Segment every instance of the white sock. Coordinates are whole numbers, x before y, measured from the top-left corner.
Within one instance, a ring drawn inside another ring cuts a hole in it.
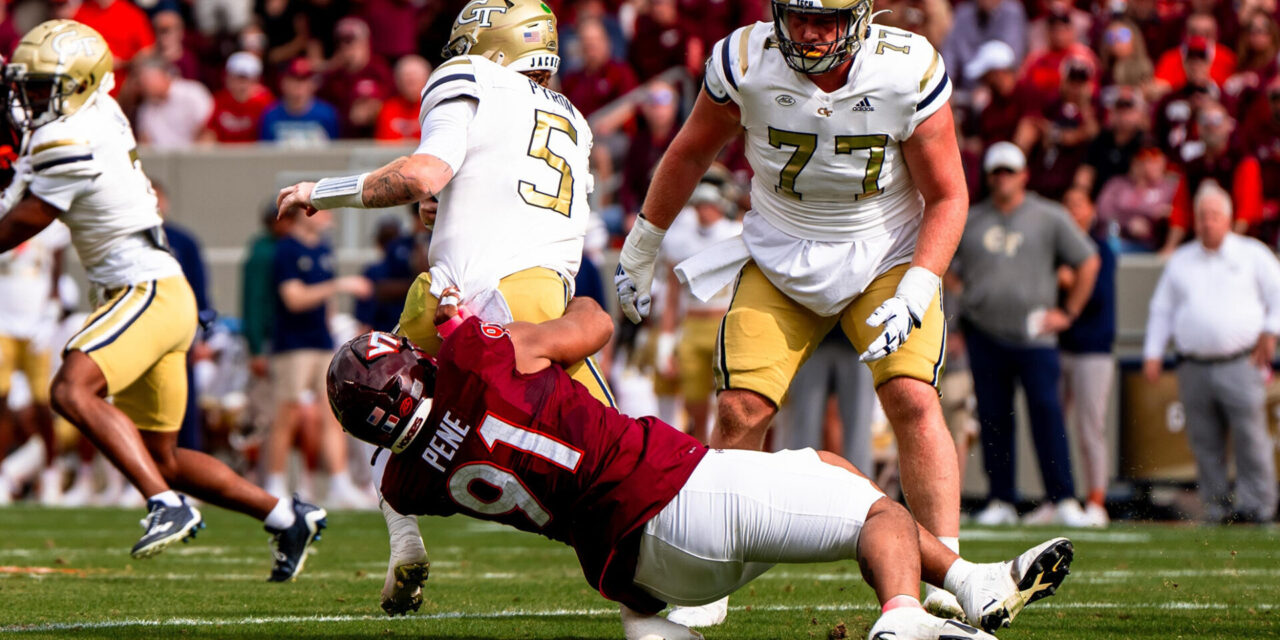
[[[938,539],[945,546],[953,552],[958,554],[959,544],[959,538],[958,537],[938,537]],[[933,585],[926,583],[925,586],[925,593],[927,597],[936,591],[940,590],[939,588]]]
[[[956,560],[954,564],[950,567],[944,579],[944,588],[953,593],[957,593],[961,585],[965,582],[968,577],[979,565],[968,561],[962,558]]]
[[[349,471],[344,470],[330,475],[329,488],[330,493],[351,491],[355,490]]]
[[[276,504],[268,514],[264,520],[264,524],[271,529],[282,530],[292,526],[296,520],[296,516],[293,509],[293,502],[291,498],[285,497],[279,499]]]
[[[158,501],[168,507],[178,507],[182,506],[182,502],[177,493],[172,490],[166,490],[166,491],[147,497],[147,502]]]
[[[268,493],[282,499],[288,496],[287,483],[285,473],[268,473],[265,479],[264,490]]]

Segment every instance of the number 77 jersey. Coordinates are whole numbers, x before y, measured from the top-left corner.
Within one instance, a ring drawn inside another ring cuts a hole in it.
[[[587,198],[592,182],[588,167],[593,135],[584,117],[563,95],[543,87],[522,74],[477,55],[450,59],[433,72],[422,95],[420,119],[440,104],[459,98],[475,100],[476,112],[467,129],[465,154],[448,185],[439,194],[440,207],[429,252],[432,266],[440,264],[468,280],[459,283],[464,291],[476,291],[511,273],[534,267],[546,267],[571,277],[578,272],[589,215]]]
[[[459,514],[498,522],[566,543],[575,549],[588,582],[606,597],[641,611],[662,609],[659,603],[633,585],[639,530],[676,496],[707,450],[694,439],[653,418],[632,419],[604,406],[556,365],[527,376],[516,371],[513,346],[504,329],[471,318],[446,338],[438,355],[438,369],[431,412],[407,449],[386,459],[384,470],[374,469],[386,501],[401,514],[445,516]]]
[[[775,227],[799,238],[824,241],[848,241],[881,234],[922,215],[924,202],[914,186],[899,145],[912,136],[917,126],[946,103],[952,89],[940,55],[923,36],[894,28],[872,24],[854,58],[845,85],[830,93],[820,90],[809,77],[788,67],[776,43],[773,24],[762,22],[740,28],[716,44],[707,63],[704,88],[712,101],[737,104],[746,133],[746,155],[754,173],[750,195],[754,209]]]

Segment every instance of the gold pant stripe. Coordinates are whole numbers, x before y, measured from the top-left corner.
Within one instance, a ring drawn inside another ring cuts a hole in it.
[[[77,334],[68,344],[68,350],[80,350],[88,353],[112,343],[139,318],[155,298],[156,289],[154,280],[130,286],[121,297],[120,301],[83,331]]]

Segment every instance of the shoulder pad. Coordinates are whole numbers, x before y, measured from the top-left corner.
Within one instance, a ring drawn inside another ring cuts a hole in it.
[[[752,37],[760,23],[754,23],[737,29],[714,45],[707,62],[704,84],[708,94],[713,100],[723,103],[730,100],[739,102],[739,84],[749,70],[755,48]]]
[[[427,112],[445,100],[458,97],[470,97],[478,100],[480,96],[479,84],[477,83],[476,68],[470,55],[450,60],[435,69],[429,78],[427,84],[422,93],[419,120],[423,121]]]
[[[38,175],[78,177],[90,177],[98,173],[94,157],[93,148],[88,136],[74,127],[55,122],[44,126],[36,130],[32,137],[30,157],[33,171]]]

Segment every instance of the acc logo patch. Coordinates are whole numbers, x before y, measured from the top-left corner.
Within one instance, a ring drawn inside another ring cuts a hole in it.
[[[781,94],[774,99],[780,105],[786,107],[793,106],[797,101],[791,96],[787,94]]]

